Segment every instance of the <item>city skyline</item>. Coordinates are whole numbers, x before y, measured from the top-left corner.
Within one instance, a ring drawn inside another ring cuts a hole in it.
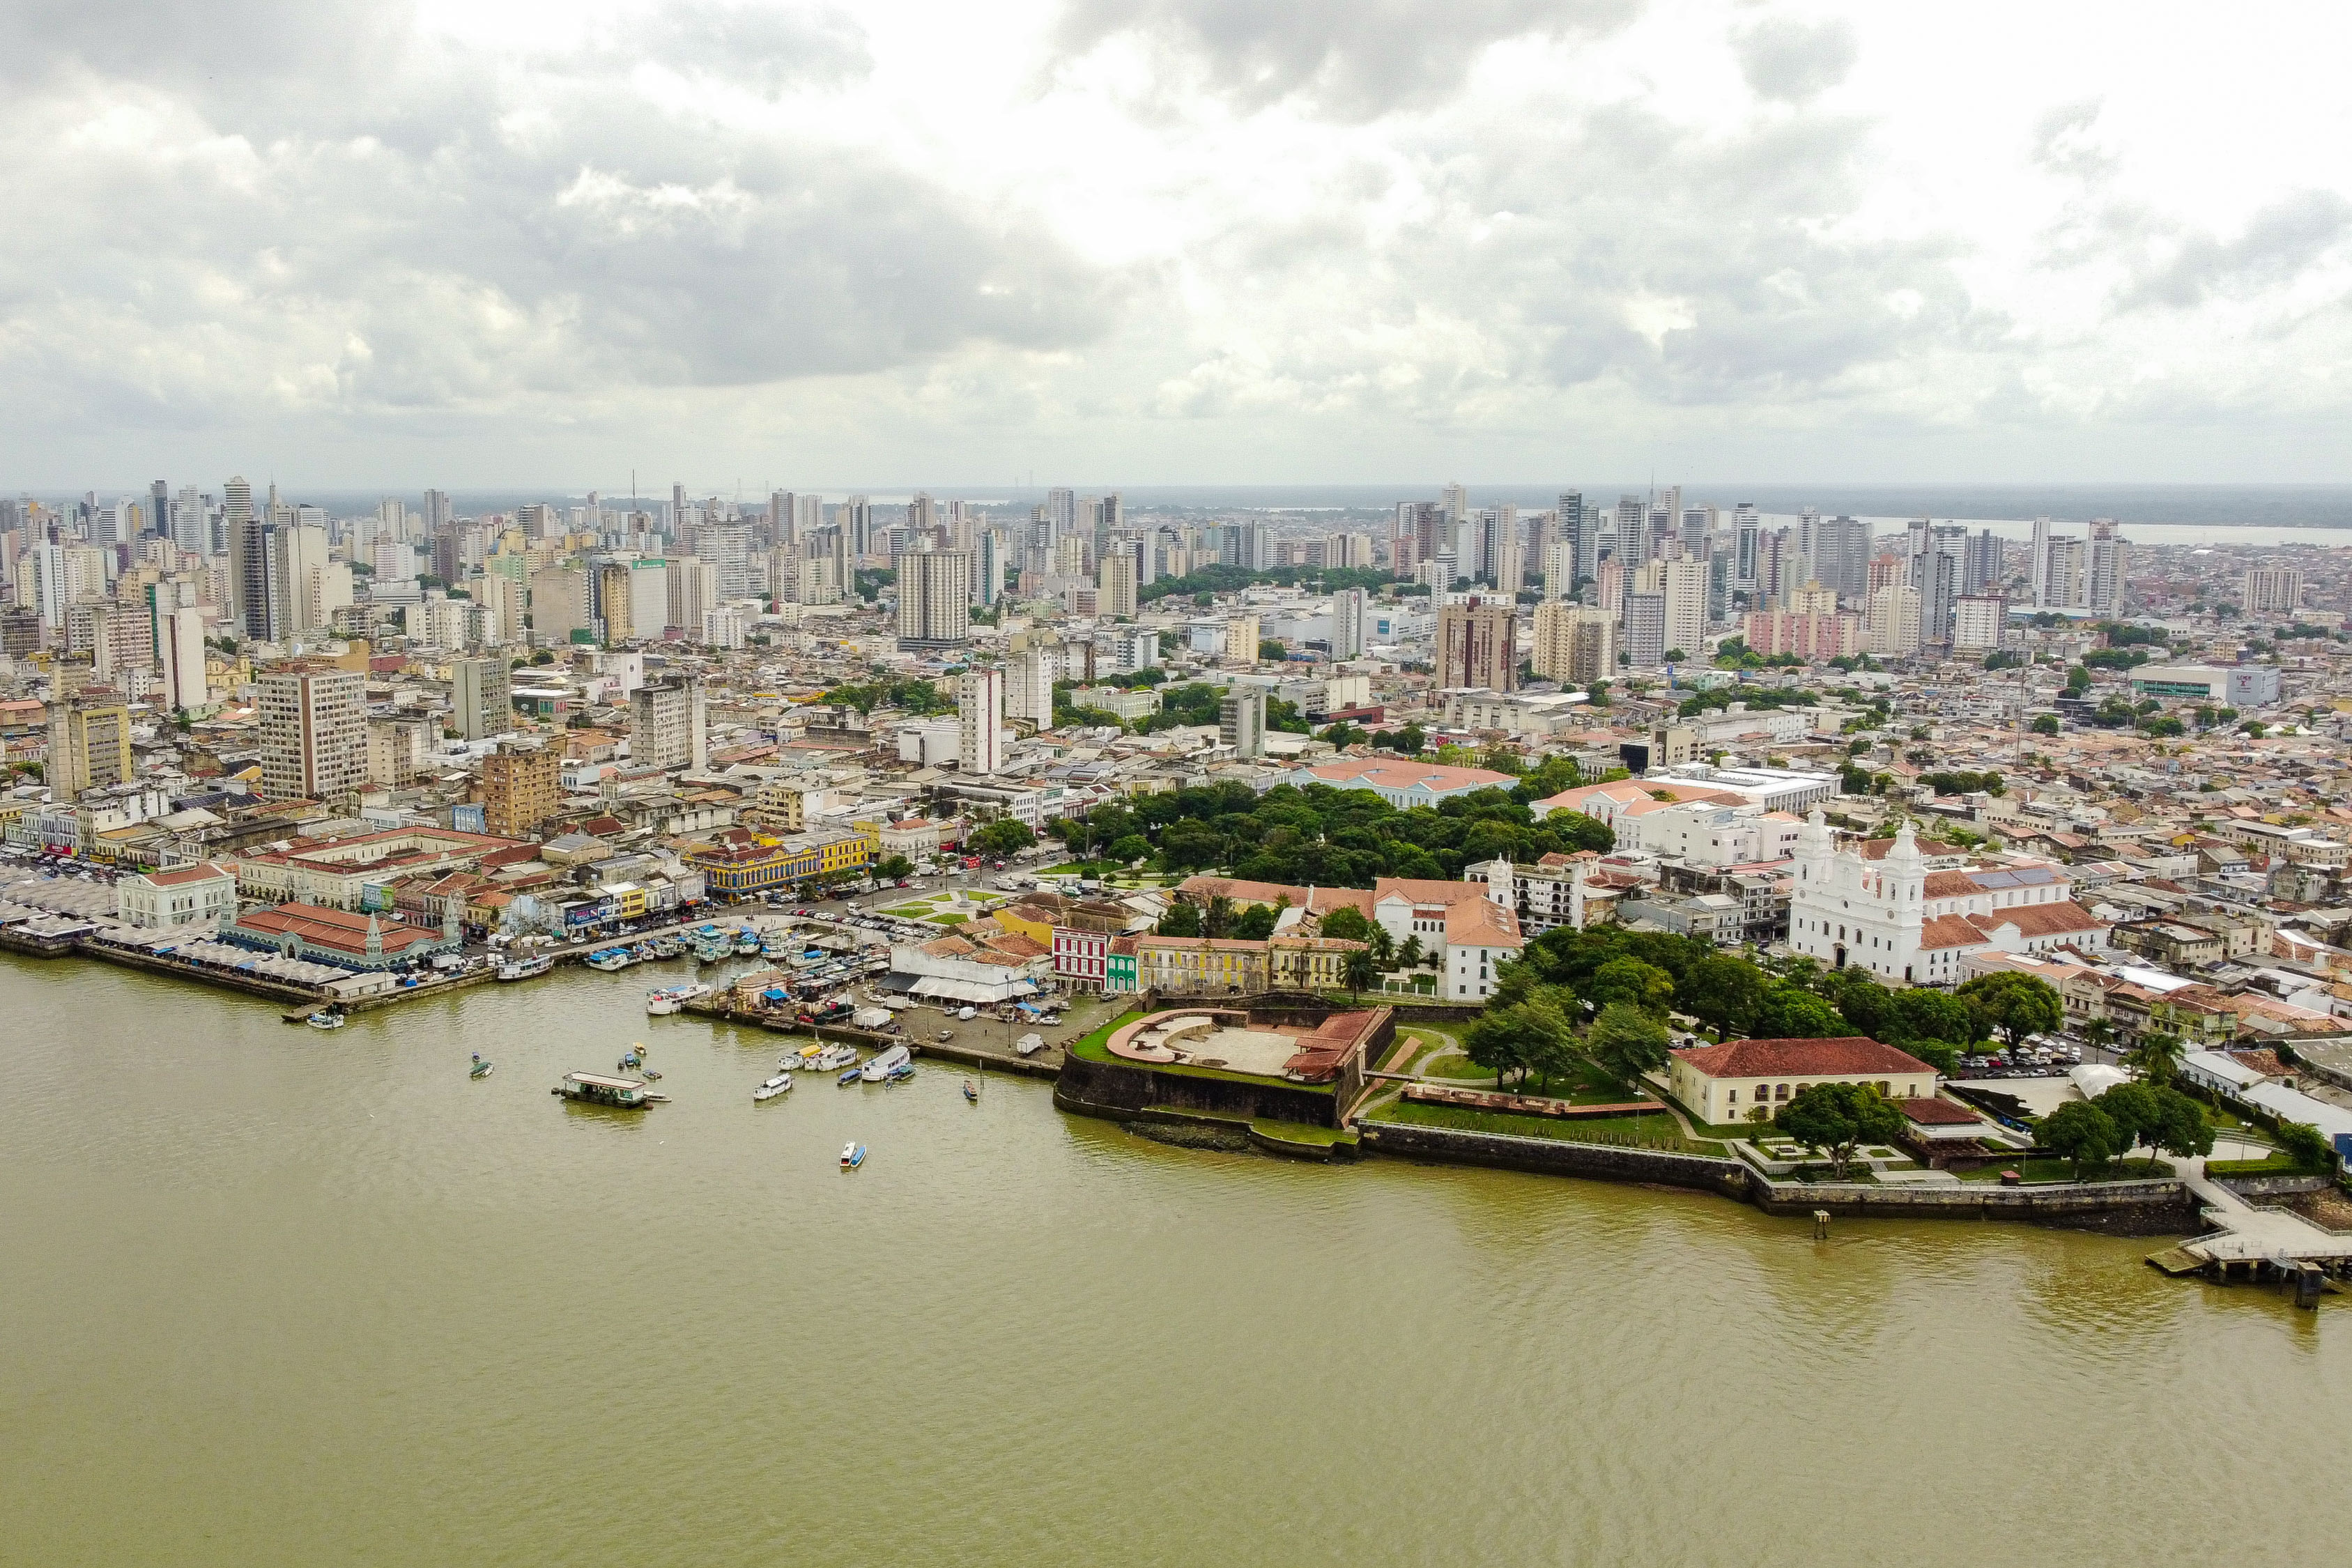
[[[131,25],[26,11],[4,24],[18,91],[3,189],[39,243],[0,264],[10,309],[0,470],[13,489],[224,466],[314,489],[416,471],[461,488],[667,464],[687,472],[1097,473],[1141,483],[1407,480],[1415,473],[1748,473],[1765,480],[2340,479],[2352,195],[2338,159],[2347,113],[2324,76],[2352,22],[2314,6],[2140,28],[2117,6],[1986,15],[1959,31],[1880,8],[1693,4],[1391,7],[1372,27],[1329,5],[1249,15],[1188,0],[1045,2],[987,10],[603,5],[549,18],[515,7],[236,5]]]

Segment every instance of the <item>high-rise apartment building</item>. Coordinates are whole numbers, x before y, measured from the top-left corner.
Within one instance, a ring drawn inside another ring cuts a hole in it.
[[[1729,585],[1735,594],[1747,596],[1751,605],[1756,604],[1763,576],[1760,517],[1752,502],[1741,501],[1735,508],[1733,522],[1733,553]]]
[[[483,759],[482,780],[485,826],[491,835],[520,838],[530,837],[562,808],[562,746],[555,744],[530,746],[507,742]]]
[[[631,763],[643,767],[701,769],[708,764],[704,686],[698,679],[687,678],[647,683],[631,695]]]
[[[1367,643],[1366,634],[1370,597],[1364,589],[1356,588],[1339,591],[1332,596],[1330,653],[1334,660],[1354,659],[1362,656]]]
[[[984,776],[999,773],[1003,762],[1002,747],[1005,694],[1003,670],[993,667],[968,668],[959,679],[958,709],[960,726],[959,769],[966,774]]]
[[[961,552],[932,551],[904,553],[893,557],[897,597],[896,631],[901,644],[933,647],[960,645],[969,641],[971,556]]]
[[[1028,721],[1041,730],[1051,727],[1053,716],[1053,689],[1058,666],[1055,651],[1048,647],[1031,647],[1013,656],[1007,669],[1004,691],[1004,711],[1008,717]]]
[[[1871,595],[1865,629],[1867,648],[1870,653],[1906,658],[1917,652],[1921,645],[1921,596],[1918,589],[1906,584],[1889,584]]]
[[[1535,607],[1531,667],[1534,676],[1569,685],[1587,687],[1613,676],[1615,670],[1617,617],[1611,613],[1562,601],[1548,601]]]
[[[312,799],[331,802],[357,794],[368,781],[368,728],[362,675],[314,663],[278,667],[257,679],[263,795],[270,800]]]
[[[1517,688],[1516,612],[1510,604],[1472,595],[1465,604],[1445,605],[1439,611],[1437,637],[1437,683],[1440,689],[1480,688],[1507,692]]]
[[[52,700],[47,777],[53,801],[69,804],[88,790],[128,783],[132,775],[130,711],[121,703],[85,704],[77,700]]]
[[[2120,536],[2118,522],[2113,519],[2095,519],[2089,527],[2087,606],[2095,615],[2112,617],[2123,614],[2125,589],[2128,568],[2128,542]]]
[[[1918,631],[1922,643],[1949,646],[1952,617],[1958,595],[1960,560],[1931,542],[1911,560],[1909,583],[1917,594]]]
[[[666,558],[664,565],[664,596],[667,601],[667,627],[675,628],[682,637],[699,638],[709,612],[721,602],[716,576],[708,563],[694,556]]]
[[[509,662],[502,656],[456,660],[453,672],[453,698],[459,733],[466,740],[481,740],[514,730]]]
[[[2002,574],[2003,552],[2001,541],[1989,527],[1966,537],[1962,558],[1961,594],[1965,596],[1980,595],[1999,584]]]
[[[1099,593],[1098,615],[1110,618],[1132,619],[1137,612],[1137,574],[1134,555],[1128,549],[1117,549],[1107,552],[1101,560],[1097,581]]]
[[[1679,652],[1686,658],[1704,659],[1706,655],[1708,575],[1705,560],[1682,558],[1655,562],[1647,570],[1657,574],[1657,590],[1664,595],[1664,652]]]
[[[1249,760],[1264,756],[1267,700],[1265,687],[1238,684],[1228,687],[1219,701],[1220,741],[1234,749],[1237,759]]]
[[[2303,574],[2299,569],[2289,567],[2263,567],[2247,570],[2241,578],[2241,610],[2246,616],[2291,615],[2302,609]]]
[[[199,709],[209,703],[203,610],[194,605],[165,609],[159,605],[151,609],[154,623],[154,641],[163,704],[174,711]]]
[[[1622,620],[1622,647],[1629,665],[1639,669],[1654,668],[1665,661],[1666,596],[1664,592],[1635,589],[1623,595]]]
[[[1851,516],[1840,515],[1818,521],[1813,526],[1807,562],[1801,569],[1811,580],[1834,592],[1848,608],[1859,609],[1866,601],[1869,591],[1868,574],[1873,542],[1868,522]]]
[[[1951,643],[1955,652],[1979,653],[2000,649],[2008,609],[2004,597],[1998,594],[1964,595],[1955,605]]]

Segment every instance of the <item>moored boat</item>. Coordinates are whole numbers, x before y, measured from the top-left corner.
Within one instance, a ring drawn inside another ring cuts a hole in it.
[[[883,1080],[886,1085],[911,1081],[916,1075],[916,1070],[910,1062],[900,1064],[890,1068],[884,1074]]]
[[[672,960],[685,955],[688,950],[685,942],[676,938],[665,937],[652,942],[652,957],[661,960]]]
[[[551,1089],[551,1093],[568,1100],[621,1109],[641,1109],[653,1102],[666,1100],[667,1097],[650,1091],[646,1083],[635,1079],[572,1071],[566,1074],[562,1081]]]
[[[482,1058],[478,1053],[473,1056],[469,1077],[478,1079],[489,1076],[493,1070],[493,1064]]]
[[[821,1045],[813,1044],[796,1050],[787,1051],[782,1057],[779,1065],[780,1070],[791,1072],[814,1068],[824,1049]]]
[[[812,1070],[825,1071],[836,1071],[844,1068],[856,1066],[858,1061],[857,1052],[852,1046],[835,1044],[823,1047],[807,1064]]]
[[[836,1079],[837,1086],[845,1087],[861,1081],[864,1070],[860,1068],[853,1067],[843,1072]]]
[[[755,1102],[761,1102],[782,1096],[793,1088],[793,1080],[790,1073],[780,1073],[765,1081],[755,1089],[753,1096]]]
[[[962,1085],[962,1092],[963,1096],[969,1103],[977,1103],[980,1097],[976,1088],[971,1079],[967,1079]]]
[[[656,988],[647,993],[646,1010],[649,1016],[665,1016],[680,1012],[688,1003],[711,994],[712,986],[696,981],[672,986]]]
[[[759,956],[761,950],[761,939],[752,931],[746,929],[737,938],[734,944],[734,952],[740,956]]]
[[[911,1067],[911,1052],[907,1046],[892,1046],[877,1055],[866,1063],[862,1070],[864,1080],[869,1082],[881,1082],[899,1067]]]
[[[341,1029],[347,1021],[342,1014],[330,1010],[322,1010],[310,1014],[304,1022],[310,1027],[322,1030]]]
[[[509,957],[501,963],[496,973],[496,979],[501,982],[519,981],[548,973],[554,968],[554,960],[551,955],[541,953],[524,957]]]
[[[585,961],[589,967],[610,973],[622,971],[636,961],[634,955],[627,948],[608,948],[591,952]]]
[[[853,1170],[861,1167],[866,1156],[866,1147],[854,1142],[845,1146],[840,1158],[841,1167],[845,1170]]]

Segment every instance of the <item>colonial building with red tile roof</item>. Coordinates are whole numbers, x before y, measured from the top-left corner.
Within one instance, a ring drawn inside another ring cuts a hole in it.
[[[1895,1100],[1935,1095],[1937,1077],[1933,1068],[1892,1047],[1862,1036],[1820,1039],[1743,1039],[1672,1051],[1668,1072],[1669,1088],[1675,1099],[1706,1123],[1718,1125],[1764,1120],[1804,1088],[1829,1083],[1868,1083]]]

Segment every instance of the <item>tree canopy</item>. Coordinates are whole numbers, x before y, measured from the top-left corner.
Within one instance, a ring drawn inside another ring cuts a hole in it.
[[[1889,1143],[1903,1132],[1905,1124],[1901,1111],[1873,1085],[1848,1083],[1811,1085],[1800,1089],[1793,1099],[1777,1109],[1772,1121],[1775,1129],[1813,1152],[1828,1153],[1835,1175],[1843,1177],[1854,1152],[1864,1145]]]

